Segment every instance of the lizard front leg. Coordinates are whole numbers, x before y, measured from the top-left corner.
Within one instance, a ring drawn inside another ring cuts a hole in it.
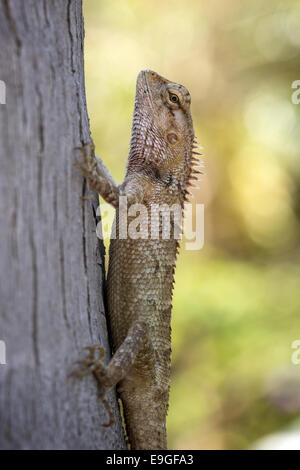
[[[100,158],[95,155],[94,145],[90,143],[85,143],[83,147],[76,147],[82,154],[82,161],[74,164],[74,166],[80,170],[89,183],[90,187],[98,193],[105,201],[109,203],[115,208],[117,208],[119,203],[119,189],[109,171]]]
[[[82,368],[74,371],[69,375],[80,377],[93,373],[99,384],[100,398],[104,405],[109,415],[109,422],[103,425],[107,427],[110,426],[115,422],[113,416],[105,396],[106,392],[117,384],[125,377],[132,366],[140,349],[147,332],[147,327],[146,323],[137,321],[132,324],[128,331],[126,338],[117,350],[107,366],[103,365],[104,349],[99,345],[89,346],[84,348],[90,352],[87,357],[78,362]],[[98,358],[97,351],[99,352]]]

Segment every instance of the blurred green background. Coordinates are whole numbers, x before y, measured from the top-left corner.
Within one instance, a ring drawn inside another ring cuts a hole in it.
[[[195,132],[205,149],[206,174],[194,193],[197,202],[205,204],[205,245],[201,251],[181,251],[177,267],[172,325],[173,343],[171,394],[168,422],[169,447],[175,449],[243,449],[255,446],[260,438],[298,425],[296,419],[300,412],[300,365],[293,365],[291,342],[300,338],[299,249],[300,198],[300,167],[299,163],[300,105],[292,104],[292,82],[300,78],[300,6],[297,0],[250,1],[224,0],[196,1],[84,0],[85,29],[85,64],[87,99],[93,137],[97,152],[103,159],[118,182],[123,180],[129,144],[137,73],[144,68],[149,68],[174,81],[184,84],[191,93]]]

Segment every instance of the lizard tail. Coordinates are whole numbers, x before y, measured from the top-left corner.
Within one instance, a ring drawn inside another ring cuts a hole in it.
[[[155,400],[152,394],[152,398],[138,394],[133,398],[131,393],[131,400],[127,399],[122,400],[122,393],[121,398],[123,405],[123,409],[126,426],[126,432],[131,450],[167,450],[166,423],[167,407],[163,404],[168,402],[164,398],[157,391]]]

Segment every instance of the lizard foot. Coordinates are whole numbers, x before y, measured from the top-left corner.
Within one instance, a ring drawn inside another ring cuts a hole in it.
[[[103,347],[99,345],[94,345],[83,348],[88,351],[88,355],[84,358],[76,362],[81,367],[72,371],[68,376],[79,377],[83,377],[88,375],[92,373],[96,378],[98,382],[99,386],[99,396],[108,414],[109,422],[102,425],[105,427],[110,427],[115,421],[114,417],[108,402],[105,397],[105,394],[108,388],[105,383],[105,379],[107,375],[107,367],[103,364],[103,360],[105,351]]]
[[[88,142],[85,142],[82,147],[75,147],[75,150],[79,150],[81,152],[82,156],[81,162],[77,162],[73,165],[80,170],[85,177],[89,180],[93,179],[94,178],[96,173],[97,163],[95,157],[95,148],[93,144]]]
[[[116,208],[118,206],[119,196],[119,190],[103,163],[95,154],[95,146],[91,143],[87,142],[81,147],[75,147],[75,149],[80,151],[82,155],[81,161],[74,163],[74,166],[79,169],[88,182],[91,189],[95,191],[102,196],[105,200]]]

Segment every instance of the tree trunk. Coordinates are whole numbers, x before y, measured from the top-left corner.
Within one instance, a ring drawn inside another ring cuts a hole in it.
[[[1,161],[0,184],[1,277],[0,296],[0,339],[6,345],[6,365],[0,364],[0,447],[24,449],[72,449],[77,448],[124,449],[125,445],[115,393],[111,392],[108,398],[117,421],[110,429],[102,426],[108,419],[105,409],[98,397],[97,385],[92,375],[78,380],[66,378],[73,364],[83,353],[83,346],[101,343],[106,349],[105,361],[109,361],[109,348],[103,299],[104,251],[96,236],[96,220],[93,209],[97,204],[82,199],[88,194],[85,182],[73,164],[79,157],[73,149],[90,139],[88,118],[85,99],[83,60],[83,20],[80,0],[0,0],[0,78],[6,86],[6,104],[0,104],[0,149]]]

